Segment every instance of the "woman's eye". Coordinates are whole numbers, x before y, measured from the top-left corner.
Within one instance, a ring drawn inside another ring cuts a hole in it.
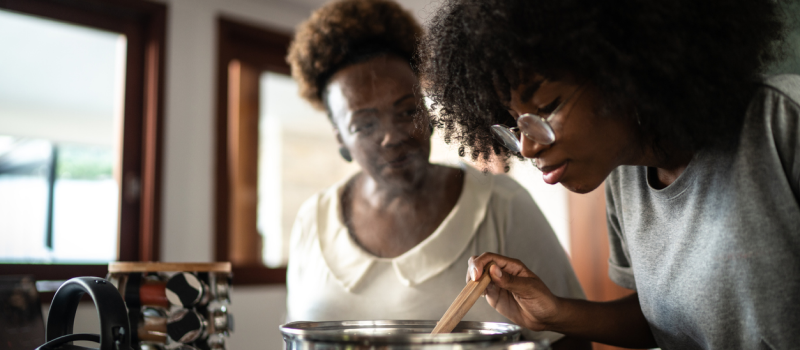
[[[554,100],[549,104],[539,109],[538,112],[539,115],[548,115],[552,113],[557,107],[560,103],[560,97]]]
[[[374,129],[376,123],[372,122],[368,122],[370,123],[366,123],[354,125],[353,124],[350,128],[350,133],[368,132]]]
[[[417,110],[415,107],[414,109],[410,109],[403,112],[400,114],[404,117],[412,117],[416,115],[417,114]]]

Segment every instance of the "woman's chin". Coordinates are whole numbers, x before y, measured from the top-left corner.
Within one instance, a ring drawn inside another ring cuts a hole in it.
[[[417,186],[425,176],[427,167],[426,164],[416,164],[420,162],[412,162],[403,166],[395,167],[385,167],[380,171],[380,175],[384,183],[394,186],[405,188],[412,188]]]
[[[563,186],[568,190],[575,193],[581,194],[585,194],[593,191],[599,187],[602,183],[602,181],[598,183],[594,181],[590,182],[584,181],[574,181],[566,180],[561,182],[562,186]]]

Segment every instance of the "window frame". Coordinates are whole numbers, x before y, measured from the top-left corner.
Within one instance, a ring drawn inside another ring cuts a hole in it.
[[[120,192],[117,261],[158,261],[160,257],[160,218],[163,129],[163,103],[165,34],[167,10],[166,5],[145,1],[119,0],[0,0],[0,9],[93,28],[121,33],[127,36],[125,87],[125,100],[123,112],[123,121]],[[0,264],[0,275],[31,274],[38,280],[63,280],[78,276],[106,276],[108,264]]]
[[[215,157],[216,161],[215,180],[215,261],[232,261],[235,285],[286,284],[286,268],[268,268],[262,264],[248,263],[242,264],[232,260],[230,239],[237,233],[230,234],[231,224],[238,219],[230,217],[235,201],[236,191],[241,191],[235,180],[236,176],[237,158],[239,154],[238,146],[231,143],[231,125],[230,84],[229,63],[235,60],[240,62],[242,71],[246,71],[249,88],[239,94],[250,113],[258,113],[258,76],[260,72],[267,71],[290,75],[290,68],[285,59],[292,36],[287,32],[266,28],[262,26],[245,23],[240,20],[222,16],[217,18],[217,108]],[[245,239],[257,242],[259,238],[254,236],[256,223],[254,219],[252,223],[247,222],[248,232],[243,235]],[[257,198],[257,188],[246,189],[252,198]],[[257,203],[247,204],[247,210],[253,212]],[[247,124],[252,128],[256,118]],[[254,138],[250,135],[250,148]],[[257,139],[257,126],[254,130]]]

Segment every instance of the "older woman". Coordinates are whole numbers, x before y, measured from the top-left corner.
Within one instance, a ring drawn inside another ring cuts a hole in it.
[[[609,275],[617,283],[638,293],[606,304],[554,296],[547,281],[518,261],[492,253],[470,260],[469,273],[476,278],[488,262],[495,261],[487,302],[512,320],[534,330],[550,330],[585,339],[633,347],[660,347],[666,349],[791,349],[800,343],[800,168],[800,76],[786,75],[763,79],[758,74],[776,57],[771,50],[781,47],[782,23],[777,2],[769,0],[724,0],[618,1],[550,0],[528,1],[486,0],[448,0],[431,22],[430,37],[424,45],[427,65],[423,74],[431,83],[430,96],[442,109],[441,123],[476,152],[491,152],[502,144],[525,157],[535,159],[545,181],[579,193],[591,192],[605,180],[610,244]]]
[[[350,178],[310,198],[300,210],[292,233],[290,259],[287,275],[288,319],[313,321],[359,319],[439,319],[464,286],[462,266],[471,256],[486,250],[517,257],[551,284],[555,294],[571,298],[583,298],[583,293],[564,252],[543,215],[523,188],[507,176],[486,175],[468,166],[456,168],[429,163],[431,129],[419,85],[414,57],[417,41],[422,31],[411,15],[391,1],[348,0],[330,3],[314,12],[310,19],[299,27],[288,58],[303,97],[315,106],[327,112],[343,158],[357,163],[362,170]],[[508,321],[487,305],[481,302],[467,314],[466,319],[484,321]],[[528,334],[535,338],[560,339],[560,335],[546,332]]]

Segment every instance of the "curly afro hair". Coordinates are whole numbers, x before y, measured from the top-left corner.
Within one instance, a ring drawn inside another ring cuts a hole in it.
[[[416,54],[418,42],[424,31],[411,14],[392,1],[384,0],[342,0],[327,4],[314,12],[310,18],[298,26],[294,40],[290,46],[287,61],[291,67],[292,75],[299,84],[299,94],[319,110],[326,110],[323,94],[329,79],[335,72],[349,65],[365,61],[378,55],[391,54],[407,60],[416,73]]]
[[[667,150],[692,151],[714,144],[727,144],[741,128],[746,106],[755,89],[761,68],[780,57],[778,43],[784,33],[781,11],[774,0],[627,0],[607,1],[585,0],[447,0],[436,13],[428,27],[429,36],[421,43],[422,78],[426,83],[426,92],[440,112],[434,123],[445,130],[445,140],[453,139],[470,148],[474,157],[506,151],[492,137],[489,127],[494,124],[515,125],[507,109],[511,89],[527,82],[535,73],[549,80],[572,78],[593,83],[603,93],[599,114],[614,118],[638,118],[644,138],[658,154],[667,155]]]

